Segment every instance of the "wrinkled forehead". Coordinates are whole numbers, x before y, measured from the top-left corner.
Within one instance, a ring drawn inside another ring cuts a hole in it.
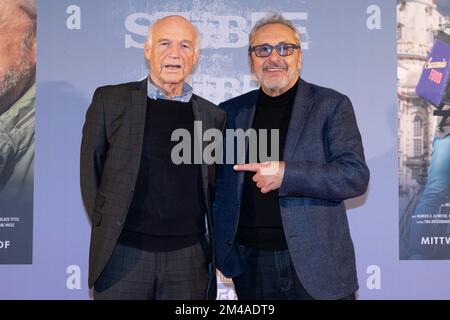
[[[269,24],[263,26],[256,31],[253,37],[252,42],[253,46],[262,44],[266,43],[274,45],[280,43],[297,43],[297,39],[296,34],[292,29],[285,25],[277,23]]]
[[[19,26],[26,25],[31,23],[31,21],[26,13],[22,10],[20,8],[17,1],[13,0],[0,0],[0,28]]]
[[[164,18],[158,21],[153,25],[152,30],[152,35],[154,40],[157,41],[160,39],[164,39],[182,41],[187,41],[195,43],[197,38],[197,33],[194,27],[190,22],[185,19],[181,17],[171,17],[169,18]]]

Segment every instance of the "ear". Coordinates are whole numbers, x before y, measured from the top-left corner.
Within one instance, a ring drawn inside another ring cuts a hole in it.
[[[249,51],[248,56],[248,61],[251,73],[253,74],[254,73],[253,62],[252,54]]]
[[[302,64],[302,59],[303,57],[301,47],[299,50],[298,67],[298,69],[301,70]]]
[[[193,62],[193,66],[196,66],[199,59],[200,51],[198,48],[195,52]]]
[[[146,42],[145,40],[144,47],[144,54],[146,59],[149,60],[150,60],[151,54],[151,47],[148,40]]]

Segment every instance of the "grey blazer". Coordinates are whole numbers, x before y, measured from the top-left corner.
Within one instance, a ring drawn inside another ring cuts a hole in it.
[[[86,114],[86,119],[83,129],[80,160],[80,180],[82,196],[92,226],[89,261],[89,287],[92,287],[103,270],[111,255],[124,224],[133,195],[140,164],[146,114],[147,92],[147,79],[141,81],[101,87],[95,90],[92,102]],[[216,289],[215,280],[214,237],[211,221],[211,210],[215,184],[215,166],[202,163],[202,179],[206,210],[205,215],[207,226],[207,233],[205,237],[205,248],[211,259],[210,270],[210,284],[208,292],[208,298],[214,298]],[[225,113],[210,102],[194,94],[191,99],[195,121],[202,121],[202,131],[212,128],[223,130],[225,123]]]

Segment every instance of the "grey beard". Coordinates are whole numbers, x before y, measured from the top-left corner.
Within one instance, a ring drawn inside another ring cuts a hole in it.
[[[0,79],[0,97],[2,97],[9,92],[14,89],[17,85],[19,83],[25,79],[27,79],[31,76],[32,72],[33,66],[26,62],[22,59],[18,63],[14,65],[14,67],[7,71]]]
[[[274,82],[266,81],[262,80],[262,84],[267,88],[271,90],[275,90],[280,89],[286,86],[288,82],[288,80],[289,79],[285,78],[284,79],[278,82]]]
[[[22,47],[21,53],[17,60],[15,64],[2,75],[0,73],[0,98],[7,94],[11,91],[21,82],[26,79],[30,78],[34,72],[35,65],[31,63],[32,58],[29,53],[31,51],[34,34],[34,31],[29,31],[25,37]]]

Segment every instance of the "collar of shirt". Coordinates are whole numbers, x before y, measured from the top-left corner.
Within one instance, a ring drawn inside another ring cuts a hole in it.
[[[35,107],[35,98],[36,86],[35,84],[4,113],[0,117],[0,186],[4,184],[4,176],[8,180],[14,170],[15,166],[10,167],[12,163],[17,163],[18,161],[31,163],[34,152],[31,157],[27,157],[28,160],[22,159],[29,149],[34,150]],[[6,174],[2,170],[13,170]]]
[[[147,95],[149,98],[154,100],[159,99],[171,100],[175,101],[184,102],[189,102],[192,96],[193,92],[193,90],[191,86],[185,82],[183,82],[182,93],[181,95],[172,97],[171,98],[166,96],[161,90],[150,81],[150,77],[148,77],[147,84]]]
[[[22,132],[24,129],[26,132],[29,125],[31,121],[34,127],[35,102],[36,88],[36,84],[33,84],[22,97],[21,97],[4,113],[0,117],[0,131],[7,132],[12,135]]]

